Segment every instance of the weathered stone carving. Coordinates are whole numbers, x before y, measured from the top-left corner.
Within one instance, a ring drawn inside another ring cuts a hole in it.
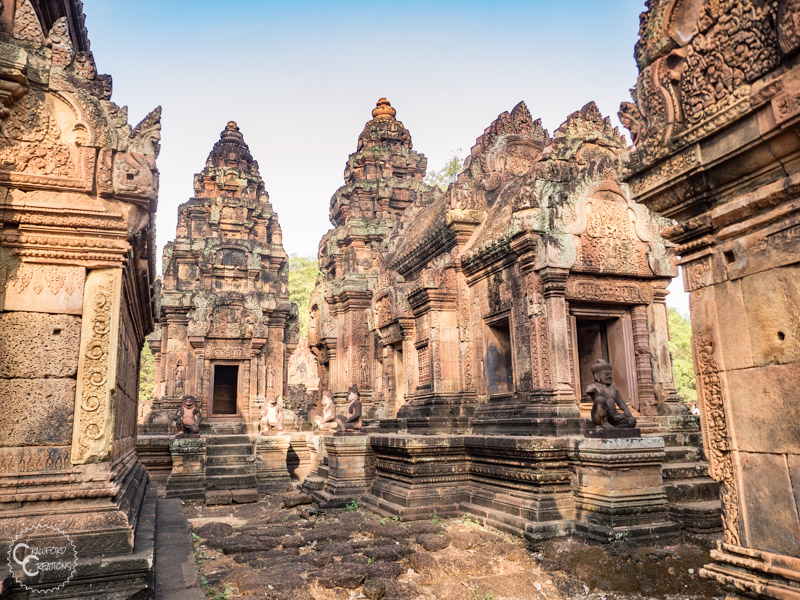
[[[636,426],[636,418],[632,416],[630,409],[617,388],[613,384],[612,366],[600,358],[591,369],[595,382],[587,388],[587,394],[591,397],[593,402],[591,412],[592,421],[596,426],[607,427],[632,428]],[[617,406],[622,410],[622,414],[618,411]]]
[[[202,415],[197,405],[196,399],[192,396],[186,396],[183,400],[182,406],[176,411],[174,418],[174,422],[178,433],[176,437],[198,437],[202,420]]]
[[[333,393],[329,390],[325,390],[323,393],[321,403],[321,410],[320,414],[313,415],[313,420],[317,427],[321,431],[332,431],[338,428],[339,424],[336,419],[335,405],[333,399]]]
[[[269,400],[261,411],[260,416],[260,423],[261,431],[261,436],[274,435],[283,431],[284,427],[284,413],[281,404],[281,399],[278,397],[274,397]]]
[[[362,407],[358,388],[355,384],[350,387],[347,396],[348,404],[344,415],[337,416],[336,420],[339,426],[339,431],[345,432],[350,431],[356,432],[361,430],[362,424]]]

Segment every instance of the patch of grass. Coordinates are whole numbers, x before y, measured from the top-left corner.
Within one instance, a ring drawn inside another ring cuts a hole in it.
[[[442,519],[441,518],[437,513],[435,509],[434,510],[432,514],[431,512],[430,518],[432,522],[436,525],[442,524],[441,523]]]
[[[383,517],[385,518],[381,518],[380,521],[381,525],[385,525],[388,522],[389,518],[387,517]]]
[[[396,524],[400,522],[400,519],[398,515],[396,515],[392,517],[392,519]]]
[[[331,537],[328,537],[327,540],[328,543],[332,543],[332,541],[333,541]]]
[[[461,522],[464,524],[474,524],[479,526],[483,526],[483,524],[479,519],[472,517],[467,514],[465,514],[460,517]]]
[[[205,577],[201,576],[200,581],[201,587],[206,596],[210,600],[228,600],[235,595],[236,590],[233,584],[229,582],[224,584],[224,586],[219,590],[214,587],[209,585]]]
[[[497,600],[493,593],[489,592],[481,593],[478,586],[473,587],[473,600]]]
[[[204,551],[201,550],[199,543],[200,537],[196,533],[192,532],[191,535],[192,537],[194,554],[196,563],[199,565],[204,561],[208,559]]]
[[[367,558],[367,563],[368,565],[373,563],[374,562],[374,558],[370,557]]]
[[[357,500],[353,499],[351,502],[346,505],[346,510],[349,511],[357,511],[359,508],[359,504]]]
[[[234,595],[234,587],[232,583],[228,582],[229,583],[225,583],[222,589],[218,591],[213,595],[211,600],[227,600]]]

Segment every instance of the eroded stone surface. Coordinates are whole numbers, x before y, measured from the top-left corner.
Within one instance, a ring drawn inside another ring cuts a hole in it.
[[[72,427],[76,385],[75,380],[69,379],[0,379],[0,397],[4,400],[3,409],[0,413],[0,437],[3,441],[3,445],[13,446],[40,445],[45,446],[71,444],[73,435]]]
[[[0,378],[22,378],[29,379],[49,377],[75,377],[78,366],[78,354],[80,339],[80,317],[73,316],[23,312],[9,312],[0,314],[0,356],[4,357],[0,365]]]

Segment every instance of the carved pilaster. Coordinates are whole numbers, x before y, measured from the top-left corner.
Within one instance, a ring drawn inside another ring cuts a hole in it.
[[[543,286],[543,291],[549,346],[552,386],[555,392],[554,397],[554,402],[560,404],[574,404],[574,392],[572,386],[572,373],[570,367],[571,342],[567,325],[566,289],[568,270],[548,267],[539,271]]]
[[[85,287],[73,428],[72,463],[77,464],[106,461],[110,458],[114,432],[112,395],[116,382],[122,273],[120,269],[100,269],[89,271]]]
[[[647,323],[647,307],[643,305],[636,305],[631,308],[631,313],[634,347],[636,375],[638,385],[639,407],[640,412],[645,415],[656,415],[656,400],[653,381],[653,375],[651,363],[652,358],[651,354]]]
[[[723,503],[723,524],[726,543],[741,545],[741,535],[739,519],[739,501],[731,453],[726,413],[723,400],[720,376],[720,370],[714,357],[714,344],[710,332],[696,332],[693,341],[693,352],[697,382],[698,397],[700,402],[701,422],[709,466],[709,476],[720,483],[721,498]]]

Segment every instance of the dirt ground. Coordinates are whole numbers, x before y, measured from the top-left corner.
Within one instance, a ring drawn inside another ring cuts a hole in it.
[[[670,546],[595,546],[571,539],[553,540],[528,549],[522,540],[487,527],[464,514],[460,519],[442,519],[433,514],[429,520],[406,523],[379,516],[353,503],[338,513],[317,513],[308,496],[296,493],[268,497],[254,504],[215,507],[186,503],[183,508],[190,521],[204,590],[209,600],[227,600],[241,597],[271,600],[350,600],[358,598],[397,600],[539,600],[584,599],[588,600],[701,599],[724,598],[724,594],[697,574],[701,566],[709,561],[708,548],[685,544]]]

